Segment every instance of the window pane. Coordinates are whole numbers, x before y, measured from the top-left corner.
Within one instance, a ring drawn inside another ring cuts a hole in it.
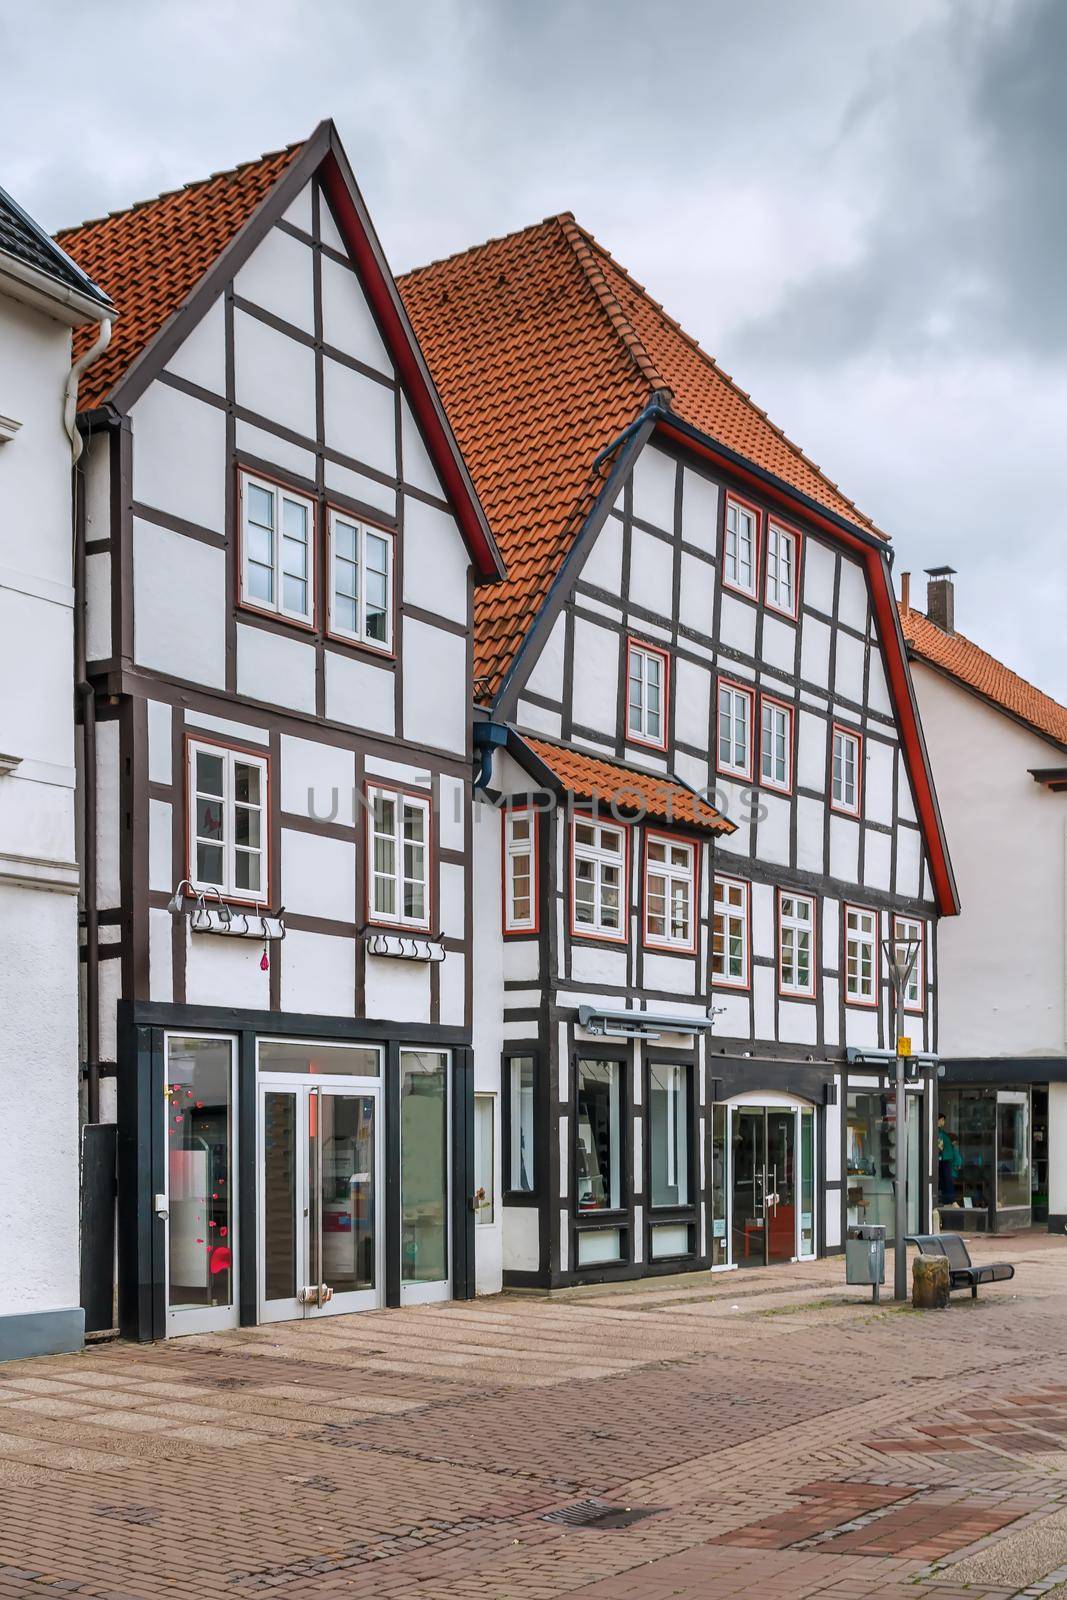
[[[260,804],[260,783],[261,769],[257,766],[238,761],[235,765],[235,801],[255,805]]]
[[[307,563],[308,551],[306,545],[285,537],[282,543],[282,565],[284,574],[304,579],[307,575]]]
[[[197,883],[224,886],[223,869],[223,851],[221,846],[198,844],[196,852],[197,860]]]
[[[221,801],[199,797],[196,803],[196,830],[198,838],[210,840],[222,840],[224,836],[223,827],[223,809]]]
[[[196,757],[196,787],[200,793],[222,797],[224,791],[223,777],[224,771],[224,757],[197,750]]]
[[[386,574],[388,569],[388,542],[379,536],[368,532],[366,542],[366,566],[369,574]]]
[[[532,1057],[518,1057],[510,1061],[510,1190],[518,1192],[532,1192],[534,1187],[534,1062]]]
[[[307,543],[308,507],[302,503],[283,497],[283,532],[286,539]]]
[[[307,616],[307,584],[303,579],[289,576],[285,576],[283,582],[284,607],[288,611],[303,616]]]
[[[414,805],[405,805],[404,812],[404,836],[406,840],[422,842],[425,835],[425,813],[421,806]]]
[[[448,1170],[447,1147],[448,1111],[448,1055],[437,1052],[401,1051],[401,1168],[402,1278],[405,1283],[439,1282],[448,1278]]]
[[[681,1065],[657,1064],[650,1066],[649,1128],[651,1172],[651,1202],[653,1206],[684,1205],[688,1200],[688,1069]]]
[[[391,917],[396,916],[396,888],[395,879],[391,876],[384,876],[376,872],[374,878],[374,893],[373,908],[376,916]]]
[[[261,858],[258,853],[244,850],[237,850],[235,856],[235,885],[238,889],[258,892],[261,887]]]
[[[234,841],[236,845],[259,848],[261,843],[260,829],[261,815],[260,811],[238,806],[235,811]]]
[[[247,546],[249,561],[269,567],[273,564],[273,537],[270,530],[261,528],[254,524],[250,524],[248,530],[248,537]]]
[[[247,515],[250,522],[271,530],[274,526],[274,494],[251,482],[245,482]]]
[[[368,600],[366,624],[366,635],[368,639],[378,643],[386,643],[388,638],[387,619],[387,612],[383,609],[376,611]]]
[[[357,559],[357,529],[353,524],[339,519],[335,519],[333,528],[334,550],[337,557],[343,558],[346,563],[354,564]]]
[[[358,613],[356,600],[342,595],[335,596],[334,615],[335,626],[347,632],[354,633],[358,631]]]
[[[577,1204],[579,1212],[618,1208],[621,1203],[620,1146],[619,1063],[584,1060],[578,1066],[577,1153]]]
[[[233,1234],[230,1197],[233,1187],[232,1156],[232,1043],[227,1039],[169,1039],[167,1043],[167,1145],[169,1302],[170,1310],[230,1305],[233,1301]]]
[[[247,569],[248,593],[249,599],[271,605],[274,599],[274,584],[273,569],[250,561]]]

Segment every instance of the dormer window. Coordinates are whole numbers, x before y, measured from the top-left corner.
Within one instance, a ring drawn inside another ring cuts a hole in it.
[[[314,626],[314,508],[312,500],[265,478],[242,471],[239,475],[241,522],[240,600],[243,605],[259,611],[271,613],[306,626]]]

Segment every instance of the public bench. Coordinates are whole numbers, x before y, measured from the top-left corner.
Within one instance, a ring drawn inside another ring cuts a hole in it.
[[[965,1242],[958,1233],[926,1234],[906,1236],[906,1242],[917,1246],[922,1255],[947,1257],[949,1263],[951,1291],[969,1287],[973,1298],[977,1298],[978,1285],[1013,1279],[1015,1271],[1014,1265],[1002,1262],[976,1265],[972,1262]]]

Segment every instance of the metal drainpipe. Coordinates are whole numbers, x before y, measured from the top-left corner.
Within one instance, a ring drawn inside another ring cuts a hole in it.
[[[74,643],[75,691],[82,705],[83,824],[82,835],[83,891],[85,916],[87,1123],[99,1122],[100,1109],[99,1017],[99,925],[97,899],[95,694],[87,676],[87,599],[84,500],[84,477],[79,477],[77,465],[85,445],[77,425],[78,388],[82,374],[108,347],[115,317],[106,315],[100,322],[96,339],[71,366],[66,385],[63,406],[63,425],[71,442],[72,470],[72,511],[74,542]]]

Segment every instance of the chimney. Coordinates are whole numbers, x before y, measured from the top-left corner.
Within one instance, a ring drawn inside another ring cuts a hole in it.
[[[927,618],[948,634],[954,633],[954,589],[953,578],[956,570],[946,565],[924,570],[928,578],[927,593]]]
[[[902,572],[900,581],[901,585],[901,607],[905,610],[910,610],[910,584],[911,576],[910,572]]]

